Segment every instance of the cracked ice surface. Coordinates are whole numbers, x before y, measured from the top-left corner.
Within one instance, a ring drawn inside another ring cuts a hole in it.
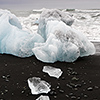
[[[45,81],[41,80],[41,78],[37,77],[31,77],[33,78],[29,78],[28,81],[29,88],[31,89],[31,93],[34,94],[48,93],[50,90],[51,85]]]
[[[49,100],[51,99],[47,96],[45,96],[41,95],[40,97],[35,100]]]
[[[52,67],[53,66],[44,66],[43,68],[43,72],[48,73],[50,76],[58,78],[62,75],[63,71],[62,73],[61,69]]]

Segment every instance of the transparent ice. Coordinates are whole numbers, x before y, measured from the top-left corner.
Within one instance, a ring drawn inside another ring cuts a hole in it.
[[[58,78],[62,75],[63,71],[62,73],[61,69],[50,66],[44,66],[43,68],[43,72],[48,73],[50,76]]]
[[[49,96],[47,96],[41,95],[40,97],[35,100],[50,100]]]
[[[31,93],[34,94],[48,93],[51,89],[50,90],[51,85],[45,81],[44,80],[40,80],[42,79],[38,77],[31,77],[33,78],[29,78],[28,81],[29,88],[31,89]]]

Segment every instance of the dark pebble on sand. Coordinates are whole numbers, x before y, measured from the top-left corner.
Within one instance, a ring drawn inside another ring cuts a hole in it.
[[[72,81],[78,81],[80,79],[76,77],[72,77]]]
[[[74,71],[70,74],[74,75],[78,75],[78,73]]]
[[[89,91],[92,91],[93,89],[94,88],[90,87],[86,89]]]
[[[54,91],[50,91],[50,95],[56,95],[58,94]]]
[[[57,97],[58,96],[54,96],[55,100]]]
[[[69,98],[69,95],[64,95],[68,98]]]
[[[74,93],[69,93],[70,96],[74,95],[72,94]]]
[[[71,96],[71,99],[76,99],[76,96]]]
[[[63,80],[65,80],[65,77],[60,78]]]
[[[67,69],[71,71],[74,69],[70,67]]]
[[[84,97],[85,98],[89,97],[85,94]]]
[[[65,91],[60,89],[59,92],[61,93],[65,93],[63,92]]]
[[[81,100],[81,97],[77,97],[77,100]]]

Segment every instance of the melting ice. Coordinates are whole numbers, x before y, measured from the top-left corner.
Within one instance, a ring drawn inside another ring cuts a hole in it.
[[[31,93],[34,94],[48,93],[50,90],[51,85],[45,81],[44,80],[40,80],[42,79],[38,77],[31,77],[33,78],[29,78],[28,81],[29,88],[31,89]]]
[[[38,31],[39,34],[44,38],[45,42],[46,43],[36,43],[33,49],[32,49],[34,53],[37,58],[38,59],[44,62],[50,62],[52,63],[58,61],[72,62],[76,60],[79,57],[87,56],[89,55],[93,55],[95,52],[95,48],[93,44],[89,42],[87,38],[85,37],[83,33],[79,32],[71,27],[69,26],[72,25],[73,21],[70,14],[69,13],[65,13],[57,10],[44,10],[40,16]]]
[[[49,100],[51,99],[47,96],[45,96],[41,95],[40,97],[35,100]]]
[[[43,72],[48,73],[50,76],[58,78],[62,75],[63,71],[62,73],[61,69],[52,67],[53,66],[44,66],[43,68]]]
[[[22,30],[22,27],[16,16],[10,12],[6,10],[0,10],[0,53],[12,54],[13,55],[20,57],[28,57],[34,55],[40,60],[44,62],[53,63],[57,61],[73,62],[74,61],[79,57],[88,56],[88,55],[92,55],[95,53],[95,49],[93,44],[89,42],[87,38],[85,37],[83,33],[79,32],[71,27],[74,21],[71,14],[70,13],[62,12],[58,10],[55,9],[51,10],[45,9],[41,14],[39,20],[38,33],[37,33],[33,31],[33,34],[31,34],[27,31]]]

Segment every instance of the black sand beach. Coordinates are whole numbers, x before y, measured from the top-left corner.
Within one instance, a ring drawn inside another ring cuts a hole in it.
[[[41,95],[32,95],[30,90],[28,86],[27,79],[31,77],[39,77],[46,81],[50,83],[52,87],[51,88],[51,92],[47,94],[42,94],[44,95],[48,95],[50,98],[50,100],[100,100],[100,56],[99,54],[87,57],[81,58],[80,58],[76,61],[73,63],[57,62],[53,64],[44,63],[38,60],[33,56],[28,58],[20,58],[10,55],[2,54],[4,55],[0,55],[0,100],[34,100],[40,96]],[[48,76],[48,74],[42,72],[42,68],[46,65],[48,65],[56,67],[61,69],[63,72],[62,76],[58,79]]]

